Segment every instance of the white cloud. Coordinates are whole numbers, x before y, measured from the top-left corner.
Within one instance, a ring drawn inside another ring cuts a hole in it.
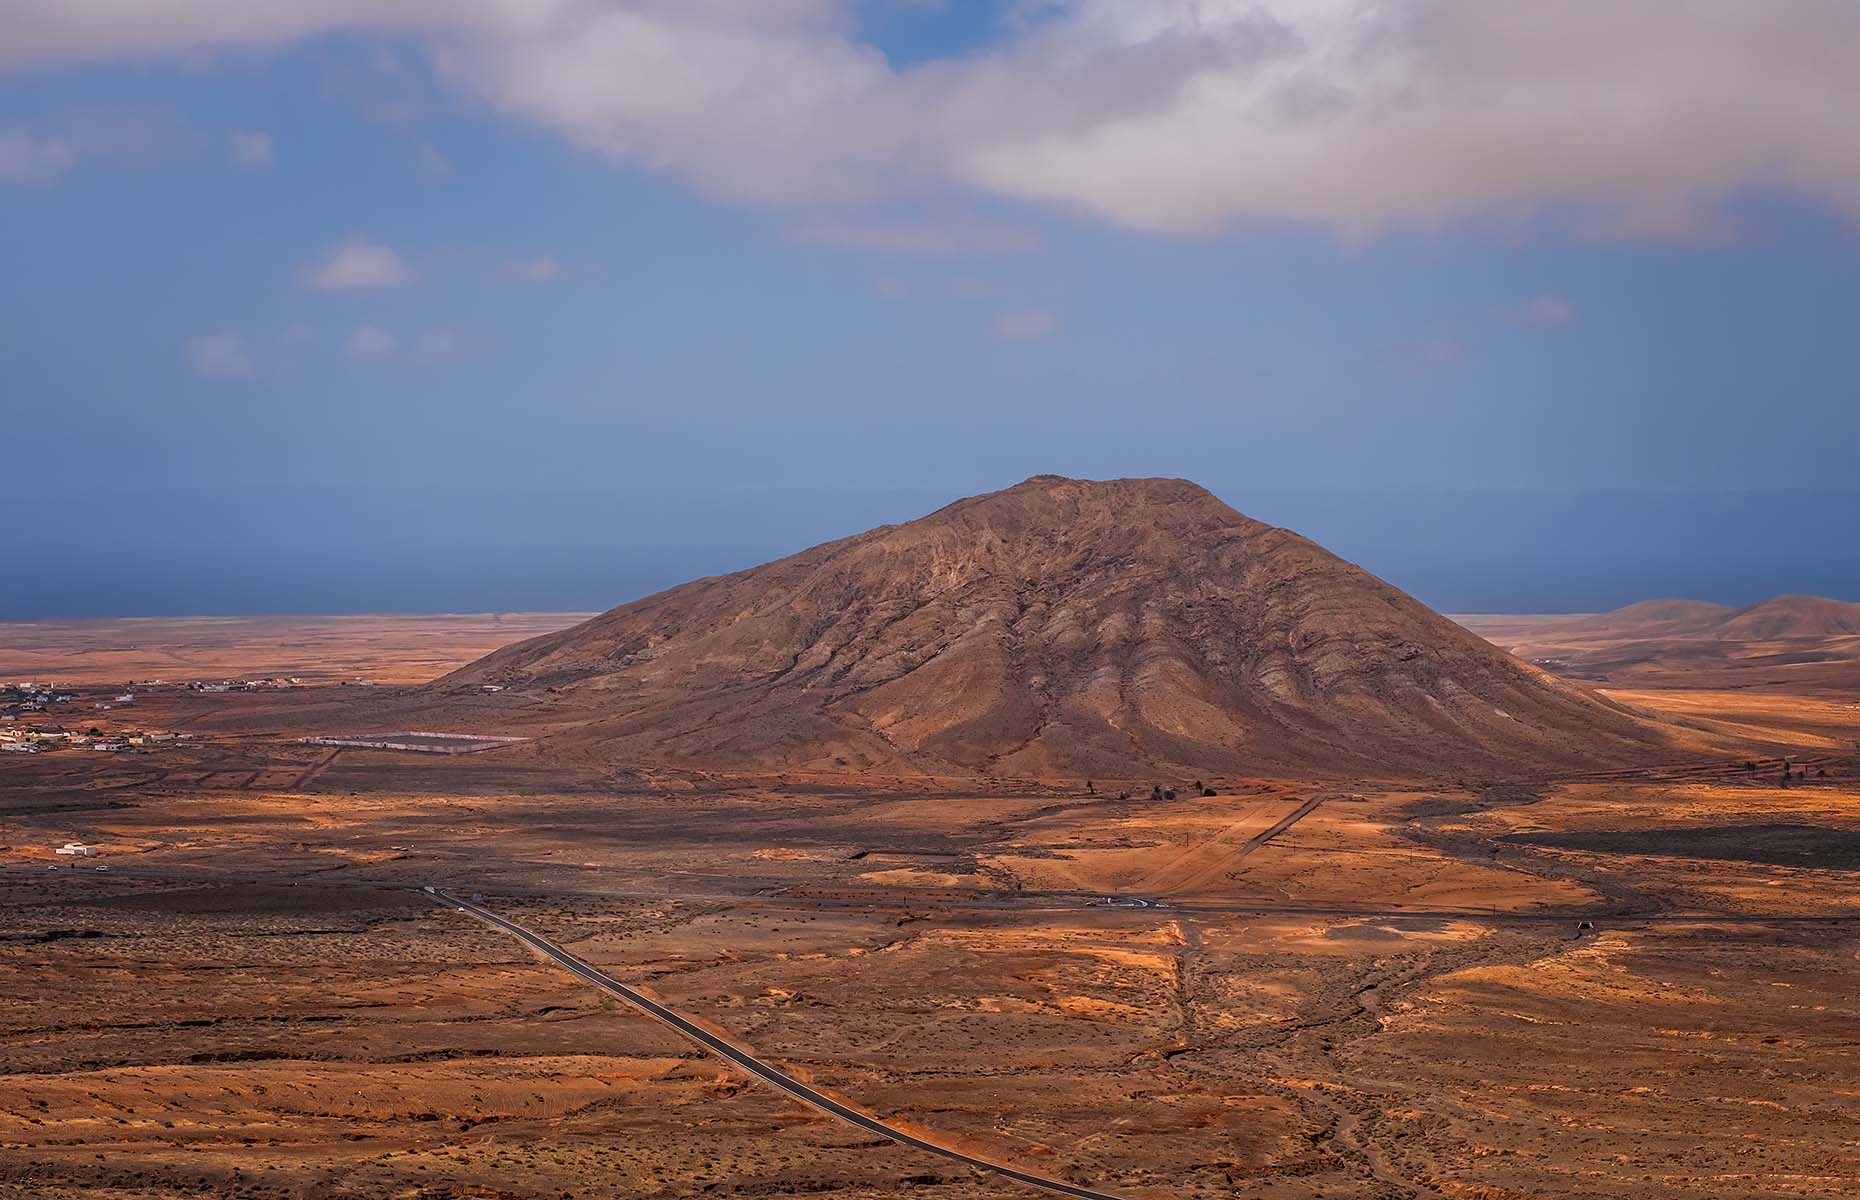
[[[40,138],[21,130],[0,130],[0,183],[41,183],[56,178],[76,161],[76,152],[62,140]]]
[[[393,356],[399,343],[393,335],[375,326],[365,325],[357,328],[348,340],[347,349],[350,356],[358,360],[371,361],[381,360]]]
[[[191,155],[202,144],[198,133],[178,114],[158,108],[140,108],[103,105],[61,110],[46,117],[42,130],[0,129],[0,183],[44,183],[56,179],[79,162],[109,162],[125,165],[145,165]]]
[[[242,339],[230,334],[211,334],[192,339],[188,344],[187,353],[189,363],[196,374],[206,377],[225,379],[249,377],[253,372],[253,364]]]
[[[1043,310],[1027,310],[1000,314],[994,321],[994,330],[997,336],[1009,341],[1037,341],[1053,335],[1059,328],[1059,319],[1053,314]]]
[[[1523,318],[1529,323],[1542,326],[1560,326],[1568,323],[1574,318],[1575,312],[1573,305],[1563,297],[1551,295],[1535,297],[1526,304],[1522,311]]]
[[[230,137],[230,149],[234,162],[244,166],[270,166],[275,159],[272,140],[269,134],[261,131],[235,131]]]
[[[532,257],[513,260],[505,264],[503,274],[508,278],[539,284],[553,282],[562,276],[563,270],[561,263],[552,256],[540,255]]]
[[[411,272],[398,254],[388,246],[353,240],[336,247],[325,260],[305,273],[304,280],[307,286],[322,290],[347,290],[374,289],[401,286],[410,280]]]
[[[1726,197],[1749,187],[1785,188],[1860,215],[1860,156],[1852,151],[1851,114],[1860,109],[1860,5],[1850,0],[1795,0],[1787,5],[1723,0],[1628,0],[1522,5],[1456,0],[1046,0],[1001,46],[901,70],[860,38],[852,0],[172,0],[159,5],[10,0],[0,61],[40,62],[271,45],[338,29],[419,38],[448,85],[604,156],[680,176],[721,197],[814,209],[964,191],[1048,203],[1138,229],[1202,232],[1245,219],[1293,220],[1360,234],[1390,225],[1572,214],[1584,231],[1613,236],[1691,236],[1718,226]]]

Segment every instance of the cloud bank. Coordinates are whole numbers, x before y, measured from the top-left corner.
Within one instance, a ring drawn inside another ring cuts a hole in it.
[[[1249,220],[1310,222],[1353,234],[1470,219],[1513,221],[1553,212],[1598,236],[1695,236],[1718,226],[1726,199],[1745,188],[1783,188],[1860,215],[1860,154],[1850,114],[1860,110],[1860,5],[1848,0],[1599,0],[1529,6],[1458,0],[1052,0],[1003,7],[1040,16],[1003,25],[1004,40],[987,50],[899,70],[859,36],[850,0],[174,0],[73,4],[66,0],[10,0],[0,66],[278,46],[330,30],[375,31],[420,39],[443,81],[493,108],[615,160],[677,175],[713,196],[820,212],[855,211],[877,202],[966,194],[1044,203],[1144,231],[1204,232]]]

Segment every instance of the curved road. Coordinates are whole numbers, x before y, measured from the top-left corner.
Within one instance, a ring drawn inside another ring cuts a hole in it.
[[[737,1047],[628,986],[586,964],[544,938],[475,904],[431,888],[422,890],[438,903],[449,905],[517,938],[581,979],[634,1005],[752,1076],[833,1117],[906,1146],[921,1150],[1048,1192],[1084,1200],[1122,1200],[1114,1194],[1074,1185],[959,1152],[898,1128],[840,1102]]]

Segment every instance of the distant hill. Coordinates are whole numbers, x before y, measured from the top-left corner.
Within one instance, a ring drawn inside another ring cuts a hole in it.
[[[1860,635],[1860,604],[1843,602],[1821,597],[1793,595],[1779,597],[1730,614],[1715,626],[1716,636],[1749,640],[1762,640],[1784,638],[1822,638]]]
[[[1667,687],[1760,686],[1826,691],[1860,687],[1860,604],[1810,596],[1780,596],[1740,610],[1693,600],[1647,601],[1607,613],[1572,619],[1547,619],[1538,624],[1493,624],[1489,630],[1493,641],[1513,653],[1573,677],[1600,682]]]
[[[1620,637],[1652,637],[1699,632],[1712,628],[1736,611],[1728,606],[1701,601],[1678,599],[1660,599],[1640,602],[1609,612],[1557,624],[1559,632]]]
[[[892,769],[1021,777],[1141,775],[1160,765],[1209,772],[1330,769],[1384,776],[1515,770],[1643,759],[1664,744],[1665,730],[1590,692],[1521,663],[1395,589],[1296,534],[1246,518],[1194,483],[1159,478],[1092,482],[1045,476],[733,575],[697,580],[494,653],[430,686],[435,698],[499,686],[495,702],[548,713],[558,744],[591,746],[612,757],[724,768]]]

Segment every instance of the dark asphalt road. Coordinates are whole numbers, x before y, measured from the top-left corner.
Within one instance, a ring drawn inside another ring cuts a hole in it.
[[[546,939],[471,902],[439,892],[427,892],[436,902],[455,907],[524,942],[579,978],[634,1005],[754,1077],[831,1116],[895,1142],[992,1173],[1000,1177],[1052,1193],[1087,1200],[1121,1200],[1114,1194],[1082,1187],[969,1155],[931,1142],[851,1108],[736,1047],[639,992],[584,963]]]

